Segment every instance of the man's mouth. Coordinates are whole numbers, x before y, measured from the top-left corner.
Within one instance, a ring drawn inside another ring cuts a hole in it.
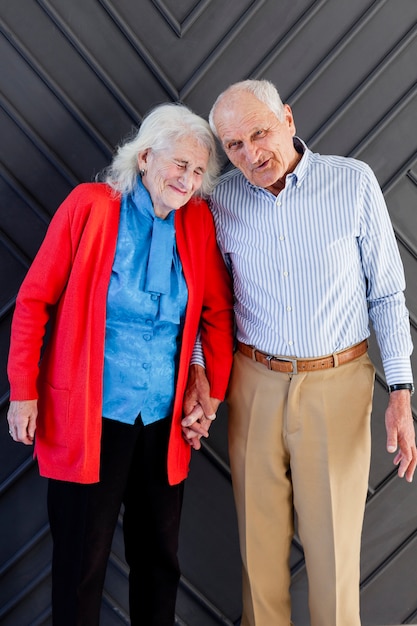
[[[266,160],[260,163],[253,168],[253,171],[261,171],[267,167],[269,163],[269,159],[266,159]]]

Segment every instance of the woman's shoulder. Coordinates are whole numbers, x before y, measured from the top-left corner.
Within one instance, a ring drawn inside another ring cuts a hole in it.
[[[101,200],[120,201],[120,194],[114,191],[110,186],[105,183],[93,182],[88,182],[84,183],[81,183],[74,188],[67,198],[76,201],[84,201],[88,202],[96,200]]]
[[[64,212],[74,216],[86,213],[90,214],[95,212],[102,213],[108,210],[113,210],[116,206],[120,205],[120,195],[105,183],[100,183],[93,182],[89,183],[81,183],[74,188],[64,200],[58,212]]]
[[[88,222],[93,226],[96,223],[103,223],[103,220],[109,220],[118,219],[118,210],[120,206],[120,195],[113,191],[111,187],[103,183],[82,183],[78,185],[71,191],[58,208],[54,217],[55,222],[60,221],[64,223],[68,220],[72,228],[84,228]]]
[[[190,245],[200,245],[199,242],[205,242],[207,238],[213,235],[214,231],[214,221],[206,200],[199,197],[194,197],[185,205],[180,209],[176,211],[175,222],[177,235],[181,232]]]
[[[185,217],[199,219],[204,218],[211,215],[208,205],[207,200],[199,196],[194,196],[180,209],[177,211]]]

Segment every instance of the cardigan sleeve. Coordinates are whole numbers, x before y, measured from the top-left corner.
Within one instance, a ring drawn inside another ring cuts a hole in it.
[[[12,322],[9,356],[7,369],[10,385],[10,400],[28,400],[38,398],[37,384],[39,365],[47,327],[54,307],[58,301],[68,280],[72,262],[72,243],[69,212],[78,194],[74,190],[60,206],[51,221],[45,237],[33,262],[18,292],[15,310]]]
[[[210,212],[206,243],[206,260],[205,267],[206,273],[202,312],[200,323],[201,339],[207,376],[210,384],[210,395],[222,401],[225,397],[232,363],[233,349],[233,304],[231,278],[217,245],[214,226]]]
[[[206,375],[210,385],[211,396],[223,400],[226,392],[233,358],[233,300],[231,284],[231,278],[217,244],[213,217],[206,202],[201,199],[193,199],[176,213],[176,233],[177,243],[189,292],[189,296],[182,345],[177,390],[181,398],[177,397],[182,406],[182,395],[185,390],[189,364],[192,357],[197,335],[201,337],[201,343],[206,369]],[[179,404],[174,405],[179,411]]]

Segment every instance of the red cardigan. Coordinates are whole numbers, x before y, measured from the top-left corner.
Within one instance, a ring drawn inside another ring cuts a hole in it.
[[[50,224],[47,234],[19,291],[13,320],[8,369],[12,400],[39,399],[35,449],[41,475],[57,479],[83,483],[98,482],[102,412],[102,387],[107,294],[116,246],[120,209],[120,196],[115,196],[106,184],[89,183],[77,186],[58,209]],[[181,348],[167,463],[170,484],[176,484],[187,476],[191,451],[190,445],[183,440],[181,426],[183,396],[187,381],[189,364],[200,320],[207,375],[211,388],[211,396],[223,400],[226,391],[232,360],[232,300],[230,279],[216,244],[214,227],[210,211],[203,200],[194,199],[175,213],[176,241],[188,289],[188,300]],[[45,330],[50,326],[46,348],[40,362]]]

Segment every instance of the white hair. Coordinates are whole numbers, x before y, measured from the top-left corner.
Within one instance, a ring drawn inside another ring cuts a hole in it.
[[[250,79],[238,82],[231,85],[218,96],[211,109],[209,116],[209,124],[214,134],[218,137],[217,130],[214,123],[214,118],[216,109],[227,97],[240,92],[245,92],[253,94],[257,99],[268,107],[277,117],[280,122],[284,122],[285,114],[284,105],[276,88],[273,83],[267,80],[257,80]]]
[[[208,195],[213,189],[220,169],[215,140],[208,124],[203,118],[195,114],[186,106],[176,103],[167,103],[156,106],[145,116],[139,128],[118,147],[112,162],[99,177],[116,191],[123,194],[133,191],[139,174],[138,155],[145,150],[162,151],[180,139],[192,136],[203,147],[207,150],[209,155],[207,167],[203,175],[203,181],[198,193],[202,195]]]

